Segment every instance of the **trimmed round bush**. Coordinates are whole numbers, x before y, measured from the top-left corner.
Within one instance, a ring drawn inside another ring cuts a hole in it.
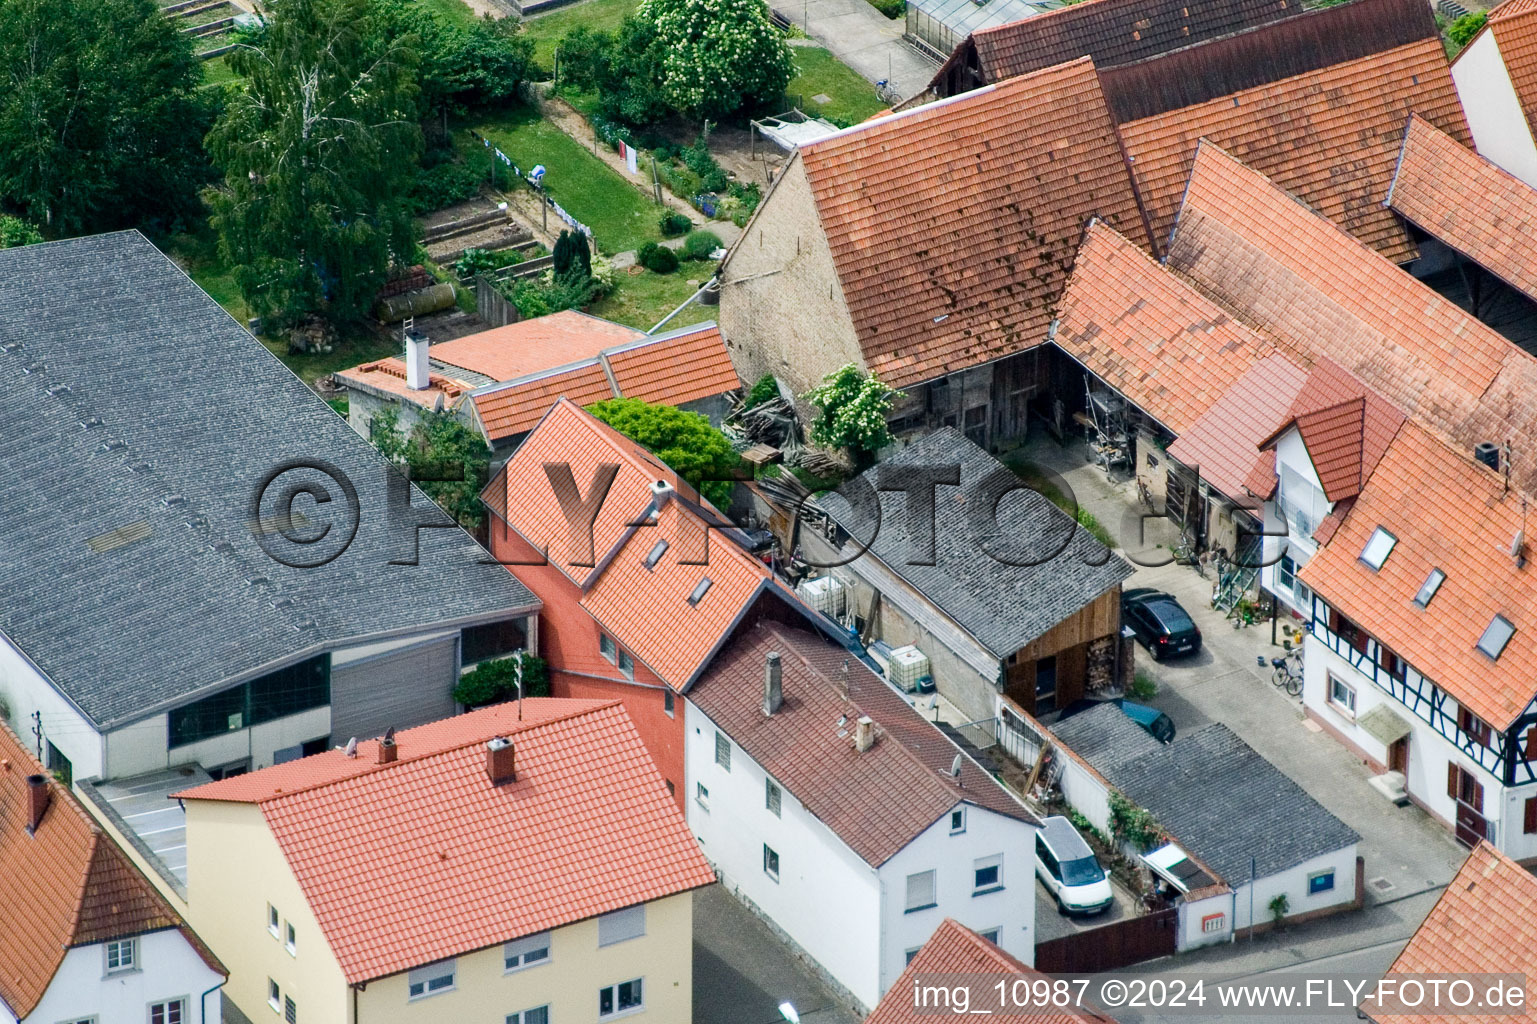
[[[676,254],[670,249],[653,242],[648,242],[638,251],[637,260],[642,266],[659,274],[667,274],[676,271],[679,265],[679,261]]]
[[[693,224],[686,215],[676,211],[669,211],[660,218],[659,223],[660,230],[665,237],[676,237],[687,233]]]
[[[708,230],[700,230],[690,233],[686,238],[683,248],[684,258],[694,260],[704,260],[709,259],[715,250],[722,247],[722,242],[718,236]]]

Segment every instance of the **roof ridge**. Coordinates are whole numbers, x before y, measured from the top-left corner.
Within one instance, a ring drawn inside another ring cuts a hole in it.
[[[478,736],[474,739],[459,741],[411,756],[402,755],[390,762],[370,765],[355,773],[339,777],[326,779],[288,789],[278,789],[253,801],[259,805],[277,802],[297,795],[310,793],[333,786],[372,776],[400,765],[411,764],[483,744],[489,741]],[[516,723],[514,728],[498,730],[492,736],[507,737],[523,735],[545,726],[561,723],[586,715],[608,710],[617,705],[622,706],[623,702],[618,698],[599,702],[545,719]],[[381,740],[362,741],[378,746]],[[220,800],[216,796],[196,799]],[[458,716],[450,716],[446,721]],[[429,726],[438,723],[425,723]]]

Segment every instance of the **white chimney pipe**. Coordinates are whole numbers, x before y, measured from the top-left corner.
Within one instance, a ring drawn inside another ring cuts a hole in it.
[[[874,744],[873,720],[868,716],[862,716],[856,721],[855,740],[855,749],[861,753],[868,751]]]
[[[771,716],[781,708],[783,701],[781,655],[777,652],[769,652],[766,656],[763,693],[763,713],[767,716]]]
[[[429,342],[426,336],[409,331],[405,337],[406,350],[405,359],[407,370],[407,384],[409,389],[416,390],[426,389],[430,383],[428,358]]]

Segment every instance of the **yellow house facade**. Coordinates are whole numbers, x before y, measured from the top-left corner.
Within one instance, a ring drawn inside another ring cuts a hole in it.
[[[376,1024],[601,1024],[611,1019],[684,1023],[692,1017],[692,890],[714,880],[629,721],[616,701],[527,700],[522,723],[495,707],[401,733],[382,762],[377,740],[360,744],[355,758],[337,750],[185,792],[189,922],[231,969],[224,993],[253,1022]],[[635,787],[636,806],[617,808],[631,835],[598,866],[587,829],[610,830],[614,818],[583,824],[584,810],[599,785],[598,804],[624,800],[623,787]],[[453,805],[451,818],[434,822],[380,788],[404,780],[417,797]],[[492,782],[493,758],[516,749],[516,779]],[[495,815],[504,809],[526,823],[522,833]],[[453,735],[450,748],[438,749],[446,726]],[[380,807],[400,808],[380,821]],[[616,740],[622,768],[612,764]]]

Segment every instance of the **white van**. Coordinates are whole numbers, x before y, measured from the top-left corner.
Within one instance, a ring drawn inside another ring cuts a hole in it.
[[[1060,912],[1067,914],[1096,914],[1104,911],[1113,903],[1114,897],[1106,872],[1099,864],[1092,850],[1065,816],[1051,816],[1043,819],[1042,827],[1036,835],[1035,850],[1036,874],[1056,900]]]

